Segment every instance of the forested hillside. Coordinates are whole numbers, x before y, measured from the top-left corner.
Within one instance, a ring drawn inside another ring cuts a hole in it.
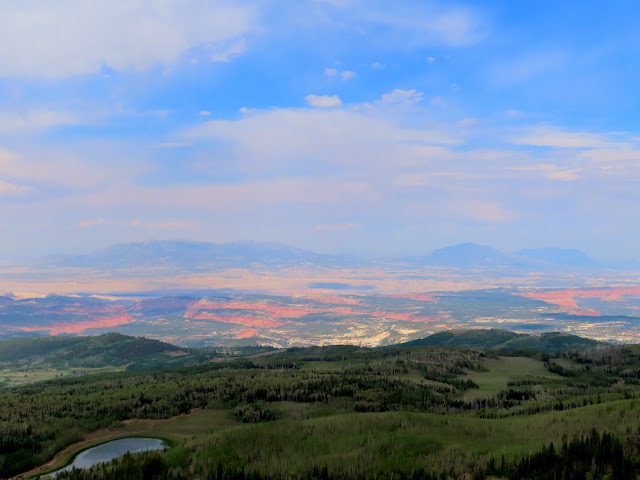
[[[226,347],[193,349],[183,348],[167,343],[140,337],[135,337],[114,333],[110,333],[97,336],[85,337],[58,336],[54,337],[30,337],[6,339],[0,340],[0,386],[12,386],[61,377],[74,377],[98,372],[123,370],[136,371],[205,364],[210,362],[260,353],[274,349],[270,347]]]
[[[597,445],[604,442],[618,453],[623,445],[621,462],[582,462],[574,468],[601,472],[605,477],[624,465],[625,472],[634,472],[640,421],[640,346],[607,346],[581,352],[510,354],[506,352],[469,348],[430,346],[374,349],[346,346],[333,346],[267,352],[199,366],[140,372],[107,373],[49,381],[0,391],[0,477],[10,477],[41,465],[67,446],[100,432],[108,432],[108,437],[130,435],[136,425],[164,425],[160,435],[174,440],[174,446],[163,453],[140,454],[91,471],[69,473],[72,478],[343,478],[391,478],[392,474],[420,478],[463,478],[464,474],[513,476],[524,468],[533,469],[539,455],[548,455],[550,441],[554,443],[558,463],[575,457],[569,447],[597,429],[585,455],[599,455]]]
[[[426,346],[431,345],[468,347],[514,351],[523,350],[537,351],[549,353],[556,353],[567,350],[583,350],[597,346],[600,342],[590,339],[559,332],[551,332],[535,335],[516,333],[507,330],[491,329],[473,329],[469,330],[456,330],[437,333],[428,337],[407,342],[400,345],[407,346]]]
[[[191,351],[167,343],[140,337],[133,337],[115,333],[109,333],[103,335],[91,337],[71,337],[67,336],[43,337],[29,337],[0,340],[0,362],[5,363],[27,362],[32,366],[44,363],[56,366],[87,366],[122,365],[151,355],[164,354],[189,354]]]

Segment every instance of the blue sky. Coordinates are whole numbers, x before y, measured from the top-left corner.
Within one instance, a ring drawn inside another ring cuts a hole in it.
[[[539,246],[577,247],[598,258],[637,258],[640,163],[640,94],[640,9],[635,2],[552,1],[486,1],[456,2],[352,0],[205,1],[195,0],[0,0],[0,258],[7,259],[61,252],[83,252],[118,242],[176,238],[220,242],[240,240],[275,241],[324,252],[421,254],[445,245],[471,241],[510,251]]]

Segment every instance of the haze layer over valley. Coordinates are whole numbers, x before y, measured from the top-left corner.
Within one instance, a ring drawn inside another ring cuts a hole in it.
[[[167,241],[115,245],[87,255],[63,255],[44,257],[23,266],[4,268],[1,281],[6,294],[0,298],[0,336],[41,335],[91,335],[112,331],[149,337],[186,346],[256,344],[280,347],[327,344],[388,345],[424,337],[439,331],[464,328],[504,328],[520,333],[561,331],[601,340],[633,342],[640,338],[640,274],[635,271],[636,262],[628,261],[624,269],[591,259],[579,251],[546,248],[509,253],[470,243],[443,248],[423,256],[367,259],[349,255],[327,255],[277,244],[245,243],[220,244]]]

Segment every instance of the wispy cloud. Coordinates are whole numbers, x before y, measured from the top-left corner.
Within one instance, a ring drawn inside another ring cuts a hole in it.
[[[517,84],[531,80],[555,70],[565,68],[567,64],[568,54],[554,50],[555,51],[537,52],[526,54],[519,52],[517,57],[507,62],[503,62],[489,67],[487,74],[493,82],[500,85],[511,84]]]
[[[90,148],[72,153],[56,147],[28,149],[28,153],[22,155],[0,152],[0,177],[27,183],[36,187],[55,187],[58,191],[68,194],[72,191],[77,190],[98,189],[112,182],[117,182],[135,175],[145,168],[140,160],[123,157],[123,153],[116,150],[110,151],[103,143],[94,148]],[[105,156],[111,161],[107,164],[104,160]]]
[[[315,230],[319,230],[321,231],[325,230],[334,231],[339,231],[352,229],[357,227],[357,225],[353,223],[347,223],[345,224],[319,224],[314,226]]]
[[[230,62],[234,58],[239,56],[245,53],[248,49],[247,43],[245,39],[241,38],[242,39],[236,40],[229,44],[224,46],[216,46],[212,47],[214,52],[211,56],[211,60],[214,62]]]
[[[529,129],[529,130],[522,135],[511,138],[511,142],[515,144],[557,148],[574,148],[578,149],[587,148],[620,147],[629,144],[626,142],[617,141],[605,135],[596,133],[584,132],[572,132],[561,129],[544,126]]]
[[[356,72],[346,70],[341,72],[341,77],[343,81],[349,80],[356,77],[357,76]]]
[[[381,98],[378,102],[384,104],[403,104],[408,105],[420,102],[424,99],[424,94],[414,89],[410,90],[405,90],[397,89],[389,93],[383,94]]]
[[[20,185],[13,184],[5,181],[0,180],[0,196],[5,195],[14,194],[18,194],[30,192],[34,190],[32,187]]]
[[[320,95],[310,94],[305,97],[305,101],[311,106],[315,107],[326,108],[337,107],[342,105],[341,99],[336,95],[328,96],[330,95]]]
[[[196,224],[192,222],[176,221],[168,221],[166,222],[162,222],[149,224],[149,228],[156,229],[166,229],[178,231],[179,230],[190,229],[196,226]]]
[[[152,145],[149,146],[152,148],[181,148],[190,147],[192,146],[192,142],[163,142],[165,143],[160,143]]]
[[[102,218],[100,218],[96,220],[86,220],[78,222],[78,226],[85,227],[91,227],[95,226],[104,225],[111,223]]]
[[[488,23],[480,11],[465,7],[448,5],[443,2],[439,4],[435,2],[404,2],[392,5],[382,3],[371,5],[367,8],[359,8],[356,13],[362,19],[373,24],[389,28],[401,33],[411,45],[433,45],[464,46],[473,45],[480,41],[487,35]]]
[[[570,169],[562,169],[553,164],[535,164],[535,165],[516,167],[508,167],[508,169],[524,172],[533,172],[538,173],[551,180],[568,181],[580,180],[584,177],[579,173],[585,170],[580,168]]]
[[[0,113],[0,132],[11,133],[20,133],[62,126],[75,125],[85,125],[95,123],[95,119],[78,112],[49,110],[39,109],[41,110],[29,110],[21,112],[16,111],[12,112],[6,111]]]
[[[174,63],[187,51],[195,47],[208,47],[213,61],[226,61],[247,49],[241,38],[256,29],[257,9],[247,4],[218,0],[203,3],[195,0],[168,0],[161,2],[150,0],[97,0],[90,2],[71,0],[65,3],[64,7],[46,0],[34,0],[27,2],[3,2],[0,29],[5,40],[0,45],[0,76],[27,76],[62,77],[97,73],[105,66],[117,70],[145,70],[156,64],[169,65]]]

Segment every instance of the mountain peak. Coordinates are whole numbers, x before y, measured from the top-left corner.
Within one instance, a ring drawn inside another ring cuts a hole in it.
[[[534,260],[550,264],[577,267],[600,267],[601,265],[581,251],[576,249],[569,249],[554,247],[541,247],[543,248],[527,249],[520,250],[517,254]]]
[[[459,244],[446,247],[435,250],[425,258],[428,264],[464,268],[474,268],[488,266],[494,266],[507,265],[511,263],[511,259],[499,251],[491,247],[477,244],[469,242]]]

